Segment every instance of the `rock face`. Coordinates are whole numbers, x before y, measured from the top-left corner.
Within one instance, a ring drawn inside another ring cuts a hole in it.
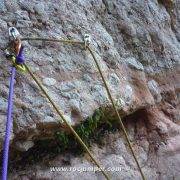
[[[6,110],[9,84],[8,80],[10,63],[4,58],[3,49],[7,46],[8,36],[7,30],[9,26],[16,26],[20,32],[22,36],[60,38],[82,40],[84,34],[89,33],[92,37],[91,45],[100,64],[114,98],[118,105],[119,111],[126,120],[127,128],[132,139],[135,151],[139,158],[147,179],[178,179],[180,162],[180,119],[179,108],[180,71],[179,67],[180,53],[180,0],[173,1],[169,0],[165,3],[159,0],[93,0],[89,1],[75,0],[32,1],[18,0],[8,1],[0,0],[0,53],[1,57],[0,66],[0,148],[2,144],[5,132]],[[29,41],[24,43],[25,49],[26,62],[43,83],[50,95],[63,112],[68,121],[74,126],[86,120],[98,107],[107,106],[112,112],[112,108],[103,84],[91,55],[81,47],[54,43]],[[12,147],[20,151],[26,151],[34,145],[33,141],[37,140],[54,133],[59,127],[59,118],[48,103],[28,74],[22,74],[18,73],[16,77],[14,105],[14,124],[11,138]],[[112,179],[141,179],[121,133],[116,132],[105,136],[108,140],[102,148],[95,144],[90,148],[105,167],[121,167],[121,172],[110,172]],[[103,179],[101,173],[88,172],[84,173],[72,172],[50,172],[50,166],[63,166],[64,158],[68,158],[69,167],[91,167],[92,163],[88,159],[66,154],[65,156],[59,155],[53,161],[49,161],[50,165],[46,166],[42,163],[33,167],[27,168],[23,173],[19,171],[11,174],[10,179]]]

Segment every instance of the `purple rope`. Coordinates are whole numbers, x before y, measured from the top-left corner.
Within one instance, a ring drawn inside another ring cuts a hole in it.
[[[23,51],[24,47],[22,46],[21,46],[18,56],[16,58],[16,62],[19,64],[23,64],[25,60],[23,53]]]
[[[14,84],[15,76],[16,72],[16,68],[14,67],[12,67],[11,72],[10,87],[9,91],[8,104],[8,108],[6,127],[6,131],[4,143],[3,152],[3,156],[2,173],[2,180],[7,180],[7,175],[8,163],[9,149],[10,139],[12,124],[12,116],[13,104],[13,100]]]

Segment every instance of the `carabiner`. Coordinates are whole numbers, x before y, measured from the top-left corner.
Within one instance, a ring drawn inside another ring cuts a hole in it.
[[[87,49],[87,45],[88,47],[91,41],[91,38],[89,34],[85,34],[84,37],[84,41],[85,49]]]
[[[9,30],[9,34],[10,40],[18,40],[16,39],[20,37],[20,34],[18,30],[14,27],[10,27]]]

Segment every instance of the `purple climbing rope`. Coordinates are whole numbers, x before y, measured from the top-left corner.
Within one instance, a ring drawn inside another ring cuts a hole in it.
[[[13,104],[14,86],[15,77],[16,71],[16,67],[12,66],[11,72],[10,85],[9,91],[8,104],[7,115],[6,130],[4,143],[3,150],[3,156],[2,173],[2,180],[7,180],[8,163],[9,151],[10,140],[12,125],[13,120],[12,118]],[[24,58],[23,51],[23,46],[21,46],[19,53],[16,57],[16,63],[19,64],[23,64],[25,60]]]
[[[25,47],[21,46],[18,56],[16,58],[16,63],[21,64],[23,64],[25,60],[23,52],[24,48]]]
[[[2,180],[7,180],[7,176],[8,162],[9,150],[10,138],[12,126],[12,118],[13,102],[14,85],[15,76],[16,72],[16,68],[14,67],[12,67],[11,72],[10,85],[8,101],[8,110],[7,114],[6,131],[4,143],[3,152],[3,156],[2,173]]]

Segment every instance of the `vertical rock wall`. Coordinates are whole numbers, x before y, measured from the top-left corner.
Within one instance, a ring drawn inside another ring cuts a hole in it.
[[[141,131],[145,134],[146,144],[153,144],[157,152],[152,151],[160,162],[153,158],[151,163],[143,167],[149,179],[170,179],[178,176],[179,154],[180,145],[178,144],[179,136],[179,83],[180,35],[180,1],[134,0],[93,0],[89,1],[79,0],[58,0],[36,1],[14,0],[10,1],[0,0],[0,70],[0,141],[1,147],[4,136],[5,128],[7,100],[9,84],[8,80],[10,63],[5,59],[3,50],[8,41],[8,27],[13,26],[17,27],[23,37],[37,37],[63,38],[82,40],[85,33],[92,35],[92,45],[120,112],[125,117],[134,113],[133,119],[140,119],[136,126],[140,126],[134,135],[134,141],[138,141],[137,154],[142,157],[143,161],[150,159],[148,146],[142,147],[143,139],[135,138]],[[86,120],[98,107],[107,106],[113,112],[108,97],[91,55],[82,48],[55,43],[28,41],[24,43],[27,64],[32,67],[33,71],[41,80],[53,99],[59,106],[70,123],[74,126]],[[45,137],[50,137],[59,127],[59,119],[28,74],[17,74],[15,87],[14,110],[14,121],[12,135],[12,147],[25,152],[34,145],[33,141]],[[93,148],[97,156],[104,159],[103,163],[110,166],[110,162],[121,164],[123,168],[122,173],[118,173],[113,176],[114,179],[124,178],[135,179],[140,177],[134,166],[129,161],[130,154],[126,152],[126,148],[122,138],[117,134],[112,136],[115,140],[116,146],[109,142],[102,151],[106,152],[107,158],[103,157],[100,149]],[[43,169],[42,172],[36,167],[37,174],[32,177],[39,178],[45,176],[55,179],[72,179],[80,176],[74,173],[66,174],[50,174]],[[97,179],[101,178],[100,174],[90,174],[89,178],[82,175],[82,179],[92,178]],[[143,114],[137,114],[142,108],[145,112],[146,118],[142,118]],[[71,167],[77,160],[82,167],[81,160],[72,159]],[[166,166],[162,165],[166,158],[169,162]],[[153,167],[153,162],[158,166],[159,170]],[[160,136],[157,147],[154,143]],[[87,167],[90,163],[84,162]],[[134,129],[131,124],[129,129]],[[165,140],[166,144],[160,144]]]

